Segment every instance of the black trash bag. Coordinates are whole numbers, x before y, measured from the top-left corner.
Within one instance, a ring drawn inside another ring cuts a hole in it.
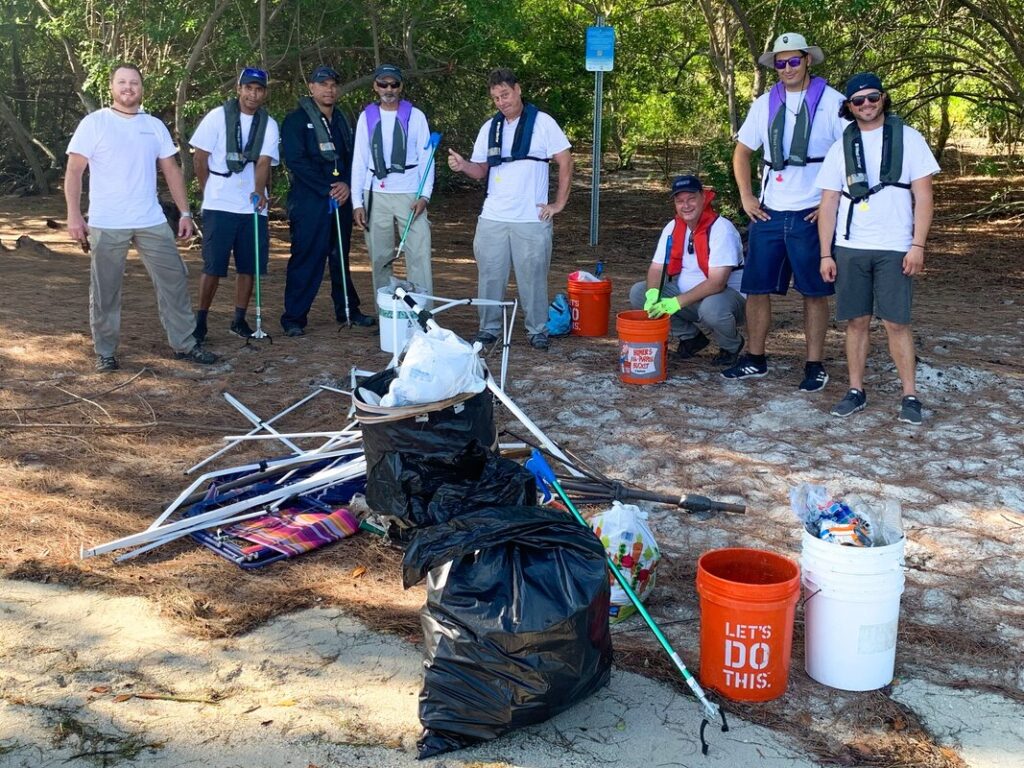
[[[375,512],[396,517],[409,526],[429,525],[431,521],[426,515],[426,508],[435,491],[442,485],[470,478],[479,478],[488,459],[497,454],[497,433],[494,421],[493,395],[486,390],[464,401],[440,410],[393,422],[361,425],[367,469],[367,503]],[[385,393],[394,374],[392,368],[368,378],[360,385],[378,394]]]
[[[608,613],[610,594],[605,549],[591,531],[557,510],[535,507],[484,508],[417,532],[402,564],[405,587],[418,583],[428,572],[427,601],[420,613],[425,643],[424,685],[420,695],[419,715],[424,731],[418,742],[420,759],[491,739],[526,725],[542,722],[589,696],[608,682],[612,658]]]
[[[444,523],[455,517],[483,507],[532,506],[537,503],[536,479],[532,473],[517,462],[500,457],[489,457],[478,477],[470,477],[454,482],[445,483],[436,489],[427,507],[426,516],[432,524]]]

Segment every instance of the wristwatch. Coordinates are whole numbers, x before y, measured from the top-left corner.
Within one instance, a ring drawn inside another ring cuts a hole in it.
[[[180,212],[180,217],[183,218],[192,218],[192,215],[191,211]]]

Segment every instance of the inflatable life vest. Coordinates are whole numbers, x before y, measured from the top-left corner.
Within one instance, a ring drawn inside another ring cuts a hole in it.
[[[264,108],[260,107],[254,115],[249,129],[248,136],[244,144],[242,138],[240,105],[237,98],[231,98],[224,102],[223,107],[226,131],[226,153],[225,158],[228,171],[223,173],[210,170],[214,175],[228,177],[241,172],[248,163],[255,163],[259,158],[266,132],[269,116]]]
[[[768,133],[771,161],[764,161],[773,171],[780,171],[789,165],[799,167],[822,162],[825,157],[808,157],[808,148],[813,119],[828,83],[822,78],[814,76],[810,78],[805,97],[797,114],[788,156],[783,148],[786,107],[786,93],[784,84],[778,81],[769,92]]]
[[[329,162],[336,162],[340,156],[332,138],[328,121],[312,98],[304,95],[298,101],[299,106],[306,114],[309,119],[315,133],[319,152],[322,159]],[[342,135],[343,141],[348,140],[348,126],[342,116]]]
[[[366,106],[365,111],[367,123],[367,130],[370,142],[373,175],[379,179],[383,179],[391,173],[403,173],[417,165],[406,165],[409,124],[412,108],[411,102],[400,99],[393,131],[390,166],[384,157],[381,121],[381,110],[379,104],[375,102]]]
[[[907,190],[911,190],[911,185],[900,181],[903,171],[903,120],[895,115],[886,115],[882,129],[883,133],[879,183],[869,187],[861,131],[856,120],[846,127],[842,136],[847,189],[840,193],[850,201],[848,208],[844,239],[849,239],[854,209],[856,205],[886,187],[895,187]]]
[[[530,160],[548,163],[548,158],[533,157],[528,154],[538,111],[537,107],[530,103],[526,103],[515,130],[510,156],[502,157],[502,138],[505,125],[504,115],[499,111],[492,119],[488,137],[487,165],[492,168],[504,163],[522,160]]]
[[[693,249],[689,253],[695,253],[698,266],[707,278],[709,274],[709,267],[710,249],[709,240],[711,227],[720,216],[713,210],[711,203],[715,198],[715,192],[708,189],[705,193],[705,204],[692,235],[689,246]],[[672,238],[672,244],[667,272],[669,278],[677,277],[681,272],[683,265],[683,253],[685,237],[687,226],[684,220],[676,215]]]

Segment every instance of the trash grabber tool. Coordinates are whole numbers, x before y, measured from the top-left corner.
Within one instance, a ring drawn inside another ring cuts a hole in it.
[[[563,479],[562,484],[567,491],[576,491],[592,495],[600,494],[621,502],[647,501],[675,506],[693,513],[709,513],[724,512],[744,514],[747,509],[744,505],[717,501],[702,495],[690,494],[676,496],[671,494],[654,492],[639,488],[631,488],[619,482],[585,482],[574,479]]]
[[[345,323],[346,328],[351,326],[350,312],[347,281],[345,268],[346,266],[346,255],[344,251],[341,226],[340,221],[340,206],[332,196],[329,200],[329,208],[333,213],[336,227],[337,243],[342,284],[344,299]]]
[[[256,328],[250,338],[259,340],[269,339],[272,344],[272,337],[262,329],[261,306],[260,242],[259,233],[259,211],[258,207],[260,196],[253,193],[250,198],[253,206],[254,238],[255,268],[254,266],[255,313]]]
[[[432,132],[424,148],[430,150],[420,182],[414,199],[414,203],[420,198],[427,178],[431,172],[436,150],[442,137],[442,133]],[[415,210],[411,210],[408,217],[395,254],[384,266],[386,267],[391,265],[400,258],[409,232],[415,217]],[[423,290],[423,285],[417,287]]]
[[[705,730],[708,722],[720,719],[722,724],[722,732],[728,732],[728,726],[724,711],[716,704],[710,701],[697,680],[689,671],[680,657],[646,609],[626,578],[609,556],[607,563],[620,586],[649,627],[682,676],[688,686],[701,704],[704,715],[700,729],[700,736],[703,754],[707,755],[709,747],[705,738]],[[546,484],[553,488],[578,522],[588,528],[590,527],[567,495],[540,451],[535,449],[525,466],[534,474],[540,484]]]

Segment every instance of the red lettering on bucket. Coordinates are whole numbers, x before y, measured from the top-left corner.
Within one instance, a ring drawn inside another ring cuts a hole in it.
[[[628,345],[623,345],[625,349],[624,370],[633,375],[646,375],[658,373],[658,359],[661,345],[650,346]]]

